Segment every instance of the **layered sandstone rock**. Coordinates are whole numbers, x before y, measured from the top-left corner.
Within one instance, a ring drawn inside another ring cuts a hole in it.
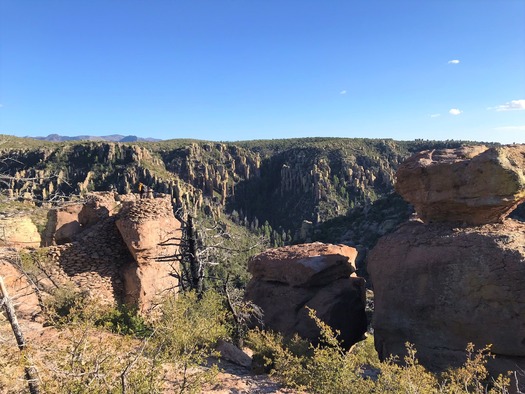
[[[143,312],[147,311],[156,297],[161,296],[174,289],[179,282],[169,274],[176,268],[174,261],[164,261],[164,258],[175,255],[178,248],[172,244],[178,241],[171,239],[171,245],[158,245],[163,241],[167,241],[174,237],[180,238],[180,223],[174,218],[169,197],[147,200],[137,200],[104,192],[88,195],[86,203],[81,206],[71,205],[55,210],[50,216],[55,220],[48,226],[50,239],[65,240],[62,229],[72,223],[77,223],[81,228],[68,234],[73,241],[39,250],[35,259],[38,263],[33,274],[37,276],[35,281],[44,292],[53,292],[56,288],[69,287],[110,304],[125,302],[138,308]],[[125,209],[117,215],[112,214],[122,205],[120,200],[124,200]]]
[[[122,276],[123,267],[133,263],[133,259],[121,237],[115,224],[116,217],[108,217],[76,235],[74,242],[68,243],[47,248],[46,259],[39,258],[39,267],[43,272],[43,279],[51,280],[50,286],[44,290],[51,290],[55,287],[69,286],[111,304],[121,302],[125,291]]]
[[[13,216],[9,217],[0,217],[0,242],[6,245],[18,248],[32,248],[39,247],[41,242],[41,237],[36,226],[30,218],[25,216]]]
[[[263,320],[266,327],[279,332],[288,337],[296,333],[305,338],[316,341],[319,335],[319,330],[308,314],[308,307],[316,310],[318,317],[335,329],[341,332],[340,338],[345,346],[349,347],[362,338],[367,326],[365,311],[364,279],[349,275],[355,271],[354,262],[357,252],[354,248],[342,245],[330,245],[319,243],[312,243],[269,250],[253,258],[247,267],[253,276],[247,288],[246,297],[262,308],[264,312]]]
[[[375,297],[375,309],[373,323],[377,350],[382,360],[392,354],[403,355],[406,341],[415,344],[420,361],[426,366],[434,370],[444,370],[450,366],[460,366],[464,361],[466,343],[472,342],[479,346],[492,345],[492,351],[497,357],[491,364],[492,371],[514,370],[518,367],[525,368],[525,269],[525,223],[509,219],[501,224],[488,224],[476,227],[458,228],[445,223],[424,224],[417,221],[407,223],[393,233],[382,238],[368,256],[368,269],[374,285]]]
[[[177,279],[171,275],[174,262],[172,257],[178,253],[177,243],[181,235],[181,228],[180,223],[173,215],[170,198],[166,196],[152,199],[143,199],[132,202],[126,203],[116,222],[117,227],[135,262],[123,267],[125,294],[125,301],[138,306],[143,312],[149,309],[155,299],[163,295],[170,290],[174,291],[178,283]]]
[[[398,169],[395,188],[407,201],[414,205],[416,211],[423,221],[461,221],[471,224],[495,223],[502,220],[521,202],[525,201],[525,145],[511,145],[491,148],[483,146],[466,147],[455,149],[424,151],[406,160]]]

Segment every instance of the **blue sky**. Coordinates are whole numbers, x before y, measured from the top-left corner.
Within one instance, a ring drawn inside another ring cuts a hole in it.
[[[525,0],[517,0],[191,0],[61,0],[0,0],[0,133],[20,136],[129,134],[165,139],[192,138],[223,141],[321,136],[411,139],[466,139],[482,141],[525,142]]]

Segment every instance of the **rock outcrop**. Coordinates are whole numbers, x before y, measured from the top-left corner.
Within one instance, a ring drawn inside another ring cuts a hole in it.
[[[126,203],[119,215],[116,224],[123,239],[134,259],[134,263],[124,268],[125,301],[138,306],[141,311],[147,311],[151,306],[153,301],[167,291],[176,289],[178,282],[176,278],[170,275],[178,266],[172,257],[178,253],[177,245],[181,236],[181,224],[173,215],[170,198],[168,196],[159,198],[138,200],[133,203]]]
[[[17,314],[18,318],[32,319],[41,312],[40,302],[34,289],[26,277],[18,267],[18,255],[15,249],[2,247],[0,249],[0,276],[2,276],[10,297],[13,301]]]
[[[253,277],[247,287],[246,298],[252,301],[263,309],[264,315],[263,320],[266,327],[279,332],[286,336],[291,336],[295,333],[314,342],[318,339],[319,331],[314,322],[308,315],[308,308],[314,309],[320,319],[341,332],[340,338],[344,346],[348,348],[362,338],[367,326],[365,311],[365,284],[363,279],[355,276],[354,262],[357,252],[354,248],[342,245],[330,245],[318,243],[285,247],[269,250],[252,258],[247,266]]]
[[[373,322],[376,349],[383,360],[391,354],[401,356],[405,353],[405,341],[415,344],[421,364],[435,371],[443,371],[450,367],[456,367],[464,363],[466,346],[470,341],[479,347],[491,344],[496,358],[489,362],[489,372],[496,374],[510,370],[523,372],[525,368],[525,245],[525,223],[505,218],[509,211],[524,198],[525,146],[506,146],[497,148],[473,147],[453,151],[424,152],[410,159],[400,167],[398,175],[399,185],[395,187],[415,205],[417,214],[428,223],[417,220],[408,222],[380,240],[368,256],[367,263],[375,294],[375,308]],[[525,375],[519,379],[525,386]]]
[[[476,227],[456,228],[444,223],[424,224],[418,221],[410,222],[402,226],[394,233],[382,238],[368,256],[368,269],[374,283],[375,307],[373,326],[376,340],[376,348],[383,359],[392,354],[403,354],[406,340],[415,344],[421,363],[435,370],[445,370],[449,365],[457,366],[463,363],[466,344],[471,341],[480,347],[491,343],[493,353],[497,355],[497,360],[515,361],[521,368],[525,368],[525,259],[525,224],[510,219],[501,224],[488,224]]]
[[[18,249],[39,247],[41,242],[41,237],[36,226],[33,222],[30,217],[14,215],[16,216],[4,217],[0,217],[0,240],[3,244],[18,248]]]
[[[94,297],[111,304],[121,302],[125,291],[122,276],[123,268],[134,263],[133,259],[121,237],[115,224],[115,217],[108,217],[93,225],[76,235],[75,241],[61,245],[51,246],[42,250],[41,255],[45,252],[46,259],[39,258],[39,267],[42,271],[43,277],[51,280],[51,288],[68,286],[88,294]]]
[[[121,202],[117,200],[118,194],[113,192],[96,192],[88,195],[84,204],[83,205],[81,210],[78,215],[79,222],[83,228],[89,227],[91,225],[98,222],[102,219],[115,215],[118,211]]]
[[[178,282],[170,273],[178,267],[177,262],[165,258],[175,255],[179,248],[175,245],[180,237],[180,224],[173,215],[170,196],[161,195],[157,198],[138,200],[133,195],[121,196],[111,193],[103,192],[88,194],[86,203],[77,205],[69,205],[60,209],[52,210],[48,217],[52,219],[47,227],[47,239],[54,243],[65,243],[36,251],[35,280],[45,292],[51,292],[55,289],[67,286],[111,304],[124,302],[137,307],[142,312],[148,311],[156,297],[176,289]],[[159,245],[164,241],[170,241],[165,245]]]
[[[424,151],[406,160],[398,169],[395,188],[407,201],[414,205],[416,211],[423,221],[462,221],[472,225],[499,222],[511,213],[525,198],[525,145],[511,145],[491,148],[476,146],[453,149]]]
[[[72,242],[74,238],[74,236],[82,231],[81,225],[79,221],[79,214],[82,209],[83,205],[82,203],[73,203],[57,208],[50,209],[48,212],[47,219],[48,219],[45,232],[44,246],[59,245]]]

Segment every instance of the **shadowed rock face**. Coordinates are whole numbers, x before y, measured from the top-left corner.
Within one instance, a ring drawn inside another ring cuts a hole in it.
[[[469,147],[457,150],[425,151],[407,160],[399,169],[397,190],[414,205],[417,212],[427,224],[418,221],[408,222],[380,240],[367,257],[368,271],[374,284],[375,308],[373,323],[376,349],[383,360],[392,354],[402,357],[405,352],[405,341],[415,344],[421,363],[430,369],[441,371],[461,365],[465,358],[464,350],[469,341],[480,347],[491,344],[496,358],[489,362],[489,371],[495,375],[512,369],[523,375],[525,366],[525,223],[505,218],[525,197],[525,144],[488,149],[484,147]],[[525,386],[525,376],[520,376],[521,384]]]
[[[344,346],[348,348],[361,339],[366,330],[367,324],[364,308],[365,304],[365,280],[351,275],[355,271],[354,262],[357,252],[354,248],[342,245],[333,245],[317,243],[284,247],[266,251],[254,257],[249,263],[249,271],[254,275],[247,288],[246,297],[262,308],[264,312],[263,320],[266,327],[288,336],[298,333],[302,337],[316,342],[320,331],[309,317],[307,307],[314,309],[320,319],[341,332],[340,338]]]
[[[480,347],[492,343],[492,352],[498,356],[491,366],[496,370],[506,368],[525,367],[525,264],[525,224],[510,219],[501,224],[488,224],[476,227],[456,228],[443,223],[426,224],[416,221],[401,226],[396,232],[382,238],[368,256],[368,270],[373,280],[375,293],[375,310],[373,322],[377,351],[383,360],[391,354],[403,354],[406,340],[415,344],[420,362],[434,370],[444,370],[450,366],[460,366],[464,361],[466,344],[471,341]]]
[[[413,156],[400,165],[397,174],[396,190],[409,202],[414,205],[416,212],[423,221],[460,221],[474,225],[501,221],[525,199],[525,144],[490,148],[483,146],[466,147],[455,149],[425,151]]]

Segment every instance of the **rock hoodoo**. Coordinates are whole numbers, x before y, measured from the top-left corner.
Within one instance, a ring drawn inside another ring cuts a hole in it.
[[[258,255],[250,260],[248,267],[253,276],[247,288],[246,297],[262,308],[264,313],[263,321],[266,327],[290,336],[297,332],[301,337],[316,341],[320,332],[309,317],[307,307],[316,310],[318,317],[335,329],[340,330],[344,346],[349,347],[361,339],[367,328],[365,309],[365,280],[356,276],[354,263],[357,252],[354,248],[342,245],[332,245],[320,243],[307,244],[290,246],[269,250]]]
[[[466,147],[455,149],[424,151],[409,158],[398,169],[395,188],[407,201],[414,205],[416,211],[423,221],[462,221],[474,225],[501,221],[521,202],[525,201],[525,145],[513,145],[490,148],[483,146]]]
[[[425,152],[408,159],[398,172],[398,189],[404,197],[414,204],[417,212],[429,224],[417,220],[404,224],[392,233],[380,239],[376,246],[368,255],[367,264],[375,291],[375,309],[373,321],[376,349],[383,360],[391,354],[403,356],[406,341],[415,344],[421,363],[433,370],[441,371],[463,364],[465,355],[464,350],[469,341],[481,347],[491,343],[496,359],[489,362],[489,371],[496,373],[525,370],[525,240],[525,223],[510,219],[504,219],[511,209],[525,199],[525,145],[493,148],[473,147],[453,151]]]
[[[140,306],[140,310],[146,310],[150,307],[153,300],[164,292],[176,288],[178,282],[170,273],[179,266],[174,267],[175,262],[168,263],[166,259],[175,255],[178,249],[175,245],[181,237],[181,224],[173,215],[171,202],[169,197],[164,198],[144,199],[126,204],[119,215],[116,224],[124,241],[134,258],[135,262],[125,267],[123,273],[126,292],[125,297],[126,302]]]

